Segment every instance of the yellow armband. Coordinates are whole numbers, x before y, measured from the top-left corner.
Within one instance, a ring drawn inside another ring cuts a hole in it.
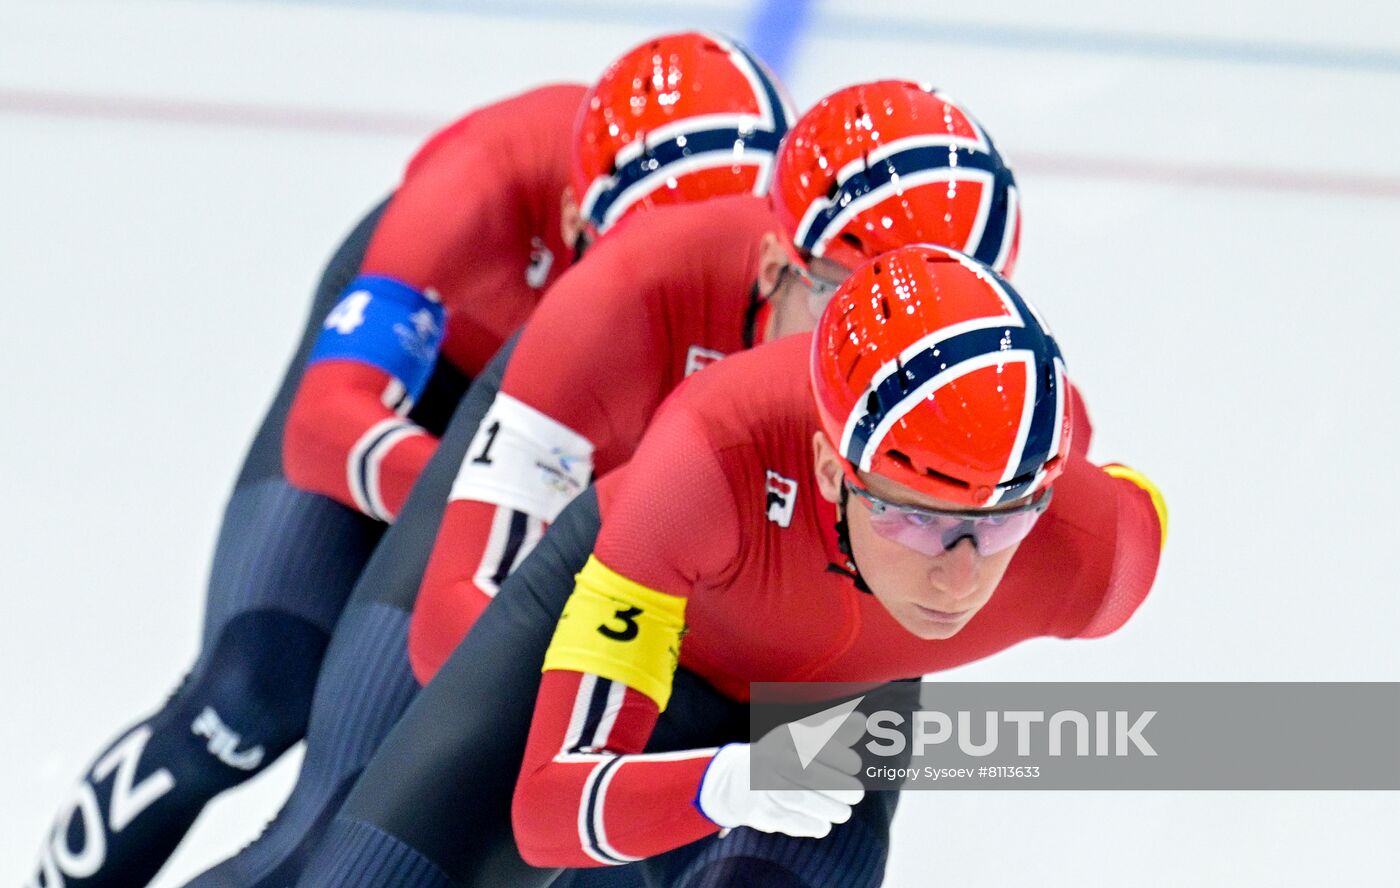
[[[664,712],[669,700],[684,627],[685,599],[653,590],[620,575],[592,556],[577,575],[575,588],[565,606],[544,659],[542,671],[565,670],[590,673],[622,683],[653,699]]]
[[[1167,535],[1168,521],[1168,512],[1164,497],[1158,487],[1143,474],[1129,467],[1117,464],[1110,464],[1103,467],[1104,471],[1112,477],[1124,479],[1129,481],[1149,494],[1158,518],[1161,534],[1161,545],[1164,546]]]

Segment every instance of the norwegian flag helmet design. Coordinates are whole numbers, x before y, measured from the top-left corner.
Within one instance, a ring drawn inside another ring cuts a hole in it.
[[[613,62],[585,97],[574,127],[573,193],[585,222],[600,234],[633,209],[734,194],[765,195],[771,182],[774,156],[794,117],[790,103],[777,80],[757,58],[736,42],[713,34],[687,32],[658,37],[637,47]]]
[[[1020,238],[1020,207],[1014,175],[984,130],[960,104],[940,91],[908,81],[888,80],[850,86],[825,97],[797,121],[780,151],[771,202],[800,256],[828,257],[851,269],[880,253],[911,243],[935,243],[962,251],[1007,277],[1013,270]]]
[[[822,428],[852,469],[877,474],[939,499],[977,508],[1011,502],[1052,484],[1070,450],[1071,403],[1061,351],[1037,312],[1004,278],[962,253],[922,243],[899,249],[865,263],[838,289],[818,323],[811,359],[811,381]]]

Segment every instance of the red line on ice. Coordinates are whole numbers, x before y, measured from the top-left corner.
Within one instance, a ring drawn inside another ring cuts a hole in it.
[[[0,88],[0,113],[133,122],[146,122],[408,137],[422,137],[448,121],[424,115],[257,104],[6,89]],[[1150,160],[1016,152],[1016,170],[1026,174],[1211,188],[1238,188],[1400,200],[1400,177],[1368,174],[1335,175],[1299,170],[1168,162]]]
[[[86,119],[202,125],[397,136],[423,136],[445,122],[426,116],[364,111],[157,98],[0,89],[0,113],[26,114]]]

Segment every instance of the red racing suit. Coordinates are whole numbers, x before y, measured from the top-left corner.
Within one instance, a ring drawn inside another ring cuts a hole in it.
[[[1020,548],[992,598],[955,637],[924,641],[903,630],[873,596],[858,591],[836,542],[836,509],[815,488],[812,437],[819,428],[808,383],[809,335],[783,339],[727,360],[686,382],[662,409],[629,464],[597,485],[602,524],[591,560],[580,573],[549,650],[514,805],[516,839],[525,859],[535,865],[572,867],[620,863],[659,854],[719,830],[693,803],[713,749],[661,754],[640,754],[668,698],[677,662],[735,700],[747,700],[750,681],[868,682],[901,679],[959,666],[1033,637],[1085,638],[1106,635],[1121,626],[1143,601],[1156,574],[1166,514],[1152,482],[1125,467],[1096,467],[1077,449],[1056,485],[1053,503]]]
[[[754,290],[763,235],[779,228],[764,198],[736,196],[650,210],[624,220],[591,248],[585,260],[563,276],[542,301],[511,355],[498,397],[482,421],[455,482],[417,600],[410,631],[410,657],[416,676],[426,684],[467,632],[510,571],[522,560],[563,507],[591,481],[629,460],[657,406],[685,377],[726,355],[747,348],[763,327]]]
[[[521,562],[562,508],[594,477],[601,477],[630,458],[659,403],[689,374],[762,338],[766,312],[755,291],[763,235],[782,231],[763,198],[737,196],[654,210],[623,222],[592,248],[586,260],[565,274],[542,301],[511,356],[499,395],[482,423],[454,485],[417,600],[410,631],[410,658],[416,675],[425,685],[456,647],[514,567]],[[1077,428],[1074,447],[1087,451],[1090,433],[1087,411],[1073,388]]]
[[[570,262],[560,229],[562,193],[568,182],[572,124],[586,89],[581,85],[558,85],[539,88],[475,111],[434,135],[413,158],[372,234],[359,274],[326,320],[291,408],[283,441],[283,462],[288,479],[299,488],[323,494],[381,520],[392,520],[436,446],[436,439],[405,417],[440,356],[468,376],[475,376],[530,314],[546,288]]]

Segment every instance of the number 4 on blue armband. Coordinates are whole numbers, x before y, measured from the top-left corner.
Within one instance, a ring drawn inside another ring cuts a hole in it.
[[[391,375],[402,384],[409,397],[416,400],[426,386],[441,346],[446,313],[438,301],[395,279],[383,276],[363,275],[353,280],[338,303],[327,315],[321,332],[309,358],[308,365],[327,360],[352,360],[378,368]]]

